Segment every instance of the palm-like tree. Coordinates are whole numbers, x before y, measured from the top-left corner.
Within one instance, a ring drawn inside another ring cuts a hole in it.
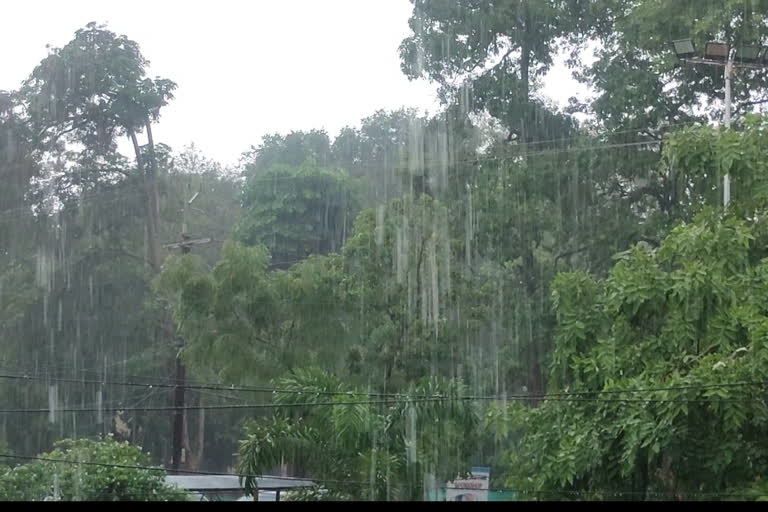
[[[479,416],[472,402],[465,398],[465,387],[458,381],[429,378],[411,386],[407,393],[396,396],[369,395],[364,391],[346,386],[336,377],[321,370],[300,370],[278,382],[279,393],[275,393],[275,401],[283,406],[270,418],[251,422],[246,428],[246,437],[240,444],[238,466],[246,491],[255,495],[258,491],[256,478],[284,462],[290,462],[301,475],[315,480],[323,493],[306,493],[305,497],[333,499],[415,500],[423,498],[428,474],[443,482],[468,471],[479,424]]]

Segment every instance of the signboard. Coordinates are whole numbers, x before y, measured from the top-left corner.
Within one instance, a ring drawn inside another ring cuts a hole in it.
[[[446,495],[446,501],[488,501],[490,470],[486,467],[473,467],[471,476],[467,478],[454,481],[447,484]]]

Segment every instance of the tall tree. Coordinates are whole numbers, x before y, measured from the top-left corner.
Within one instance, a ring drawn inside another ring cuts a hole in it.
[[[655,0],[599,0],[588,19],[601,21],[593,24],[587,32],[600,44],[596,61],[584,70],[581,78],[599,92],[591,107],[597,118],[610,130],[623,131],[623,139],[638,140],[645,138],[660,139],[666,127],[721,117],[720,101],[724,94],[724,75],[722,67],[684,64],[674,54],[671,42],[677,39],[692,38],[699,52],[703,52],[705,43],[709,41],[722,41],[734,47],[765,44],[768,39],[768,3],[763,0],[682,0],[674,3]],[[768,78],[758,70],[739,69],[735,74],[733,82],[733,99],[736,116],[749,112],[751,103],[765,97]]]
[[[767,318],[764,306],[765,252],[765,120],[752,118],[742,133],[695,128],[674,135],[666,146],[664,157],[674,168],[690,194],[709,193],[712,181],[724,171],[731,172],[739,194],[726,218],[695,200],[683,206],[692,220],[673,229],[657,249],[642,244],[618,255],[616,264],[606,279],[598,279],[581,272],[562,273],[554,280],[553,295],[558,322],[555,349],[551,363],[552,389],[566,395],[563,400],[548,400],[539,410],[508,410],[513,427],[522,437],[509,453],[507,483],[512,486],[530,486],[543,497],[558,499],[575,494],[584,498],[673,499],[722,498],[733,492],[742,497],[748,488],[759,487],[768,459],[760,441],[768,411],[762,398],[766,356],[763,340]]]
[[[253,245],[264,244],[271,253],[273,267],[286,268],[312,254],[326,254],[338,251],[348,236],[352,218],[356,214],[357,203],[352,184],[347,173],[331,164],[330,141],[324,132],[313,131],[308,133],[294,132],[284,137],[277,135],[265,137],[261,145],[245,156],[245,180],[242,196],[243,215],[236,228],[235,237],[242,242]]]
[[[158,120],[161,109],[172,97],[176,84],[166,79],[152,79],[145,77],[148,63],[140,53],[138,44],[124,36],[119,36],[91,22],[85,28],[77,31],[73,40],[60,49],[54,49],[35,69],[21,90],[40,147],[46,150],[62,150],[61,141],[70,140],[84,145],[76,156],[87,176],[67,176],[66,185],[82,188],[106,175],[123,174],[127,172],[116,151],[116,137],[124,135],[130,139],[134,149],[137,167],[145,182],[150,252],[153,269],[159,271],[161,255],[160,251],[158,166],[151,123]],[[147,142],[145,150],[140,145],[136,134],[146,130]]]
[[[581,2],[553,0],[507,0],[499,2],[412,0],[414,8],[409,23],[412,34],[402,42],[400,49],[403,70],[411,79],[425,76],[440,83],[443,100],[452,98],[466,111],[486,110],[495,117],[503,121],[510,131],[510,137],[526,143],[561,136],[569,130],[569,120],[554,115],[534,96],[535,85],[551,66],[564,37],[574,32],[574,20],[578,18]]]

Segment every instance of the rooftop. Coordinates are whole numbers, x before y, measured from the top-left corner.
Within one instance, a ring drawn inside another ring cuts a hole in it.
[[[165,480],[167,484],[193,491],[241,491],[243,490],[240,484],[239,477],[235,475],[168,475]],[[310,480],[290,477],[268,476],[258,478],[258,488],[261,490],[285,490],[306,487],[311,487],[315,484]]]

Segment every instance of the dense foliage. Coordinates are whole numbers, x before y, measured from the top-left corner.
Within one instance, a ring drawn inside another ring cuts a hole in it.
[[[0,500],[17,501],[186,501],[188,495],[164,483],[165,471],[160,468],[150,468],[150,458],[135,446],[108,437],[102,440],[63,440],[56,443],[53,451],[39,455],[36,460],[7,469],[0,474]]]
[[[120,464],[149,465],[150,459],[131,446],[147,446],[154,464],[170,463],[171,415],[140,409],[169,405],[175,356],[180,353],[190,380],[209,384],[187,389],[183,437],[187,470],[241,471],[246,489],[256,492],[256,476],[280,471],[317,480],[318,488],[293,496],[308,499],[425,499],[473,465],[490,465],[494,487],[518,490],[525,499],[688,499],[762,496],[768,456],[761,444],[766,432],[766,226],[768,120],[750,113],[767,94],[765,74],[741,69],[734,80],[734,125],[729,131],[706,124],[721,116],[722,69],[682,65],[667,42],[691,35],[699,47],[712,38],[738,45],[768,42],[764,0],[691,1],[625,0],[507,0],[495,2],[414,0],[409,33],[400,46],[401,69],[410,79],[426,78],[439,85],[440,111],[429,116],[410,109],[377,112],[333,136],[320,129],[268,135],[244,153],[237,168],[224,168],[192,147],[177,151],[155,140],[152,131],[177,84],[147,75],[148,63],[136,42],[91,23],[61,48],[53,48],[17,90],[0,94],[0,409],[37,411],[0,414],[0,446],[6,456],[46,453],[57,440],[112,435],[121,441],[67,441],[43,458],[120,459]],[[9,499],[45,499],[53,491],[67,499],[173,499],[155,478],[127,469],[102,472],[71,464],[37,461],[3,473],[2,490]],[[556,109],[542,91],[542,79],[561,55],[595,95]],[[722,177],[732,176],[731,207],[722,211]],[[205,242],[177,255],[181,236]],[[120,137],[131,144],[130,158],[117,151]]]

